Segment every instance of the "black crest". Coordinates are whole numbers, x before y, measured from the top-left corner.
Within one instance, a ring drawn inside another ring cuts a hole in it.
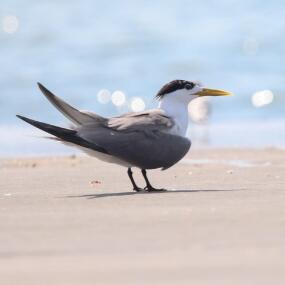
[[[188,89],[188,90],[192,89],[195,85],[194,83],[189,81],[183,80],[173,80],[162,87],[159,91],[156,96],[156,98],[160,99],[165,95],[169,93],[173,92],[177,90],[184,89]]]

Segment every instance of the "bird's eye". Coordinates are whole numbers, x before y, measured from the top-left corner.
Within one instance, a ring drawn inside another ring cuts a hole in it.
[[[192,83],[188,83],[185,85],[185,89],[189,90],[194,88],[195,84],[191,82]]]

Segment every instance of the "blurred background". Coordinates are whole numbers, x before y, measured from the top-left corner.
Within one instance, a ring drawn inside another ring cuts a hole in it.
[[[30,155],[74,152],[74,150],[37,137],[43,134],[16,118],[14,114],[22,114],[32,118],[64,126],[66,119],[52,107],[37,88],[36,81],[40,82],[68,102],[80,109],[89,109],[106,116],[114,116],[123,112],[136,111],[155,107],[157,103],[153,98],[162,85],[174,79],[198,80],[208,87],[224,89],[233,92],[236,96],[195,100],[189,107],[190,126],[188,132],[195,148],[204,147],[285,147],[285,5],[283,0],[267,1],[255,0],[243,1],[235,0],[173,1],[167,0],[143,1],[45,0],[37,1],[1,0],[0,21],[0,129],[1,133],[0,156]]]

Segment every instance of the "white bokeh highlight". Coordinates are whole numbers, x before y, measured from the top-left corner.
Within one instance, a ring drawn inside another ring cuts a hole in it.
[[[261,90],[263,91],[258,91],[253,94],[251,100],[252,103],[254,107],[259,108],[272,103],[274,99],[274,96],[271,90]]]
[[[130,107],[133,112],[139,112],[145,110],[145,103],[143,99],[139,97],[136,97],[131,100]]]
[[[19,26],[19,21],[17,17],[13,15],[6,15],[8,16],[4,16],[2,20],[2,28],[5,33],[12,34],[16,32],[18,30]]]
[[[110,102],[111,98],[111,92],[109,90],[105,89],[101,89],[97,94],[97,98],[98,102],[102,104],[106,104]]]
[[[124,105],[126,101],[126,96],[122,91],[118,90],[112,93],[111,100],[114,105],[119,107],[120,106]]]

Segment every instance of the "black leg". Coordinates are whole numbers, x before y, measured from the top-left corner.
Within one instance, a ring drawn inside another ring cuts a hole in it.
[[[144,190],[144,189],[141,188],[137,186],[137,185],[134,180],[133,176],[133,172],[132,172],[130,167],[129,167],[127,172],[133,186],[133,190],[137,192]]]
[[[146,187],[144,189],[149,192],[160,191],[167,191],[164,189],[158,189],[153,187],[150,183],[147,177],[147,174],[145,169],[142,169],[141,171],[146,183]]]

